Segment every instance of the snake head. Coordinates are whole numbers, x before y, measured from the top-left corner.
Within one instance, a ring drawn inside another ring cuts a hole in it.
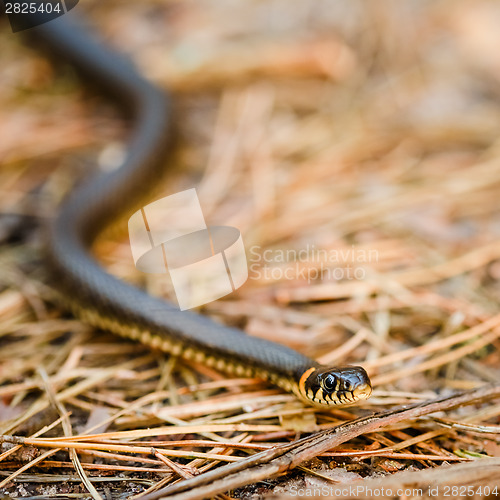
[[[344,367],[317,367],[311,368],[303,373],[300,379],[299,388],[301,397],[311,404],[316,405],[349,405],[361,400],[366,399],[371,395],[372,389],[369,377],[365,370],[361,367],[357,366],[348,366]]]

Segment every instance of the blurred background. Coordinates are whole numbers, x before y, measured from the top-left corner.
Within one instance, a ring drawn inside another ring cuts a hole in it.
[[[172,94],[177,140],[174,158],[159,189],[163,196],[196,186],[207,223],[236,226],[242,233],[250,269],[248,282],[234,294],[205,306],[201,312],[253,334],[286,344],[324,362],[362,363],[374,378],[375,394],[356,414],[459,389],[471,388],[500,378],[498,312],[500,264],[500,86],[500,4],[494,0],[436,1],[359,0],[179,1],[144,0],[140,2],[82,0],[70,15],[84,18],[107,44],[128,55],[145,75]],[[33,419],[26,414],[39,387],[37,367],[44,366],[50,379],[58,380],[58,391],[74,380],[85,380],[103,367],[115,374],[68,397],[81,429],[96,407],[105,412],[124,411],[112,424],[122,429],[168,421],[158,402],[146,405],[140,415],[125,408],[148,393],[170,388],[171,417],[200,418],[200,413],[174,413],[197,397],[175,389],[207,380],[225,380],[211,370],[165,360],[148,350],[93,331],[62,314],[47,298],[40,259],[43,226],[75,184],[97,171],[116,168],[126,149],[131,126],[118,110],[79,78],[69,64],[57,64],[23,33],[12,34],[4,17],[0,21],[0,343],[0,417],[6,430],[16,418],[23,420],[15,432],[26,432]],[[260,394],[264,399],[214,414],[223,418],[268,407],[271,421],[284,428],[281,439],[291,439],[293,425],[304,432],[333,420],[320,413],[304,413],[294,425],[278,414],[283,405],[300,415],[302,411],[292,399],[266,400],[280,392],[256,382],[227,389],[241,399]],[[112,273],[175,301],[171,285],[134,269],[126,232],[112,228],[96,245],[96,254]],[[497,441],[480,444],[473,440],[458,446],[487,455],[500,455]],[[488,327],[459,341],[448,342],[451,336],[489,320]],[[499,408],[484,419],[498,424]],[[383,460],[373,470],[393,471]],[[434,341],[426,352],[410,350]],[[220,392],[208,391],[201,398],[220,397]],[[450,455],[457,442],[442,445]]]

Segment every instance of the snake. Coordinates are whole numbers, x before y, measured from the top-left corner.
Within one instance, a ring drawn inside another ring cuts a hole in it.
[[[174,147],[173,138],[172,98],[167,92],[142,75],[130,58],[103,43],[88,25],[76,19],[74,11],[31,30],[47,44],[52,54],[72,65],[85,79],[94,84],[128,116],[132,125],[126,153],[119,167],[111,171],[97,173],[77,185],[60,205],[47,227],[44,258],[49,270],[50,284],[70,312],[92,327],[134,340],[158,350],[194,363],[200,363],[231,376],[259,378],[279,387],[311,405],[326,408],[335,405],[349,405],[370,397],[372,389],[367,372],[360,366],[325,366],[284,345],[248,335],[240,329],[223,325],[205,315],[190,311],[182,311],[176,306],[112,275],[99,263],[92,250],[93,244],[104,229],[139,206],[157,184]]]

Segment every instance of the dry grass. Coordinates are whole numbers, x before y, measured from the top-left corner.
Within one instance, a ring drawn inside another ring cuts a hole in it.
[[[356,407],[323,411],[305,407],[293,397],[255,379],[230,379],[208,368],[186,363],[90,328],[64,314],[50,299],[40,259],[43,222],[54,214],[58,202],[96,163],[105,169],[126,143],[126,127],[116,111],[82,87],[70,69],[56,69],[18,35],[0,34],[2,73],[0,77],[0,239],[0,435],[14,436],[0,448],[0,493],[33,499],[57,494],[72,498],[140,498],[140,492],[156,489],[320,430],[397,405],[415,403],[500,380],[500,317],[498,312],[500,265],[499,61],[498,5],[495,1],[463,2],[313,2],[294,7],[288,2],[143,2],[134,6],[117,1],[102,3],[88,0],[81,7],[115,45],[128,52],[152,79],[173,90],[180,137],[177,164],[162,188],[165,195],[196,185],[207,221],[236,226],[243,232],[251,278],[236,294],[207,305],[202,312],[228,324],[242,326],[249,334],[284,343],[324,362],[360,363],[370,372],[375,388],[372,398]],[[245,498],[286,493],[290,488],[349,482],[404,470],[433,469],[447,463],[469,462],[500,456],[500,403],[493,401],[398,423],[354,438],[282,477],[232,491],[230,496]],[[95,250],[110,272],[175,301],[170,285],[133,269],[126,235],[114,230],[100,240]]]

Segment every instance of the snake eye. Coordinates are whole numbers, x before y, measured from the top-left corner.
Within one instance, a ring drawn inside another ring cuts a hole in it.
[[[322,384],[325,389],[329,391],[333,391],[335,389],[336,385],[336,379],[334,375],[330,374],[327,375],[327,376],[323,378],[323,384]]]

